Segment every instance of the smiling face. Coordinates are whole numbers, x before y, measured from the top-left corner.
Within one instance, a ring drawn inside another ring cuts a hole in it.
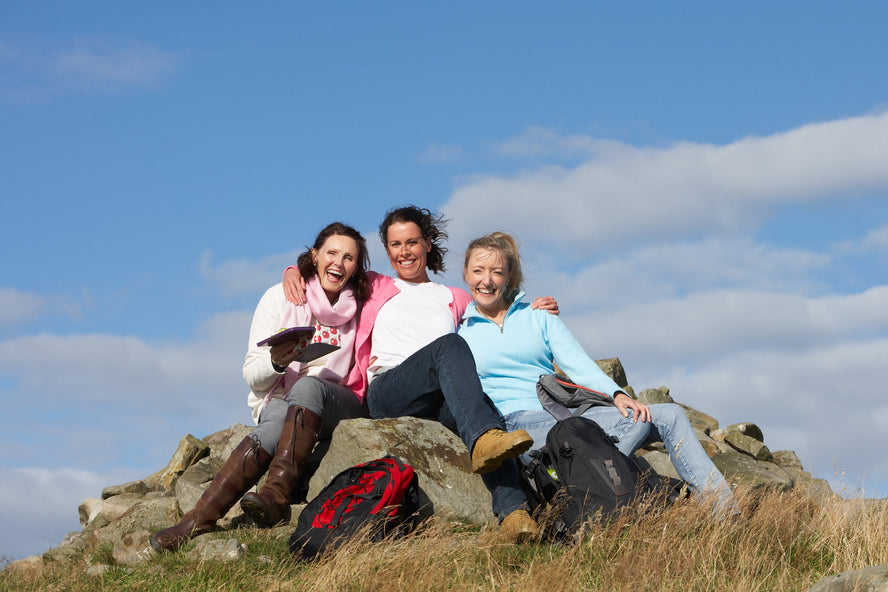
[[[320,248],[311,250],[312,257],[320,283],[331,302],[335,302],[340,292],[346,285],[357,267],[358,261],[358,246],[355,240],[347,236],[334,234],[328,237]]]
[[[509,308],[506,299],[507,286],[509,279],[509,270],[508,265],[502,253],[498,249],[476,248],[469,253],[464,271],[464,279],[475,300],[477,309],[486,316],[495,317]]]
[[[416,283],[430,282],[427,270],[427,256],[431,249],[431,244],[422,234],[420,227],[412,222],[394,222],[388,228],[386,234],[386,249],[391,265],[401,280]]]

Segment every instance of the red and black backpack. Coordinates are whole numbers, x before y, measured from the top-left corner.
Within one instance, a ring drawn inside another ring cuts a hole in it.
[[[387,456],[382,458],[357,465],[341,472],[313,499],[308,503],[299,516],[296,528],[289,539],[289,548],[293,554],[304,559],[311,559],[324,551],[336,548],[356,533],[366,528],[372,541],[378,541],[387,536],[402,536],[413,530],[419,507],[417,478],[412,467],[395,457]]]

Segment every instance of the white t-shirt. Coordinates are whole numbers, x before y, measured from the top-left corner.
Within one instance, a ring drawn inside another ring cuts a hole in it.
[[[377,368],[396,366],[418,350],[440,337],[455,331],[454,319],[450,307],[454,297],[449,288],[434,282],[412,283],[397,278],[393,281],[400,292],[383,304],[375,320],[372,339],[371,359],[376,358],[369,369],[371,376]]]

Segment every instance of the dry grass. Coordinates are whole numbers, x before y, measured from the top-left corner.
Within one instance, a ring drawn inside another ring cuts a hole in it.
[[[49,575],[11,577],[7,572],[0,573],[0,590],[274,590],[289,591],[436,590],[546,590],[552,592],[582,590],[633,591],[779,591],[806,590],[825,575],[888,562],[888,514],[884,505],[861,500],[835,500],[820,506],[799,491],[786,494],[751,495],[740,491],[737,496],[744,509],[743,521],[722,523],[711,521],[707,509],[688,501],[659,512],[629,512],[606,527],[592,525],[577,545],[555,545],[542,542],[519,546],[504,543],[494,527],[470,528],[432,520],[408,538],[376,544],[353,542],[309,565],[290,560],[285,537],[275,537],[267,531],[249,530],[236,533],[250,548],[245,560],[229,564],[189,564],[181,553],[161,557],[128,573],[121,569],[96,577],[83,576],[84,564],[58,567]]]

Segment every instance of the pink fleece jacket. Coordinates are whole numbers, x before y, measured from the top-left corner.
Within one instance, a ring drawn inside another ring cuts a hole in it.
[[[400,291],[396,286],[393,278],[371,271],[367,273],[371,288],[369,299],[362,305],[355,340],[355,362],[344,384],[355,393],[359,400],[363,401],[366,396],[368,381],[367,372],[369,365],[372,344],[371,337],[376,318],[382,306]],[[465,309],[472,300],[471,295],[459,288],[449,287],[453,297],[450,308],[454,321],[454,332],[458,327]]]

